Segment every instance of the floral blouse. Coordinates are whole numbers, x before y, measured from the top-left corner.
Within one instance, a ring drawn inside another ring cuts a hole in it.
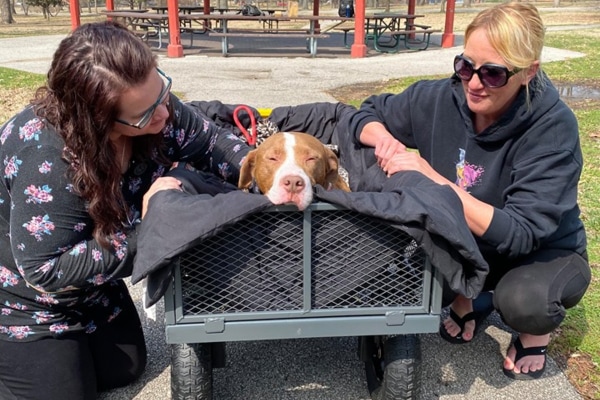
[[[23,341],[37,340],[46,337],[57,337],[67,332],[76,331],[92,332],[99,326],[108,323],[120,313],[122,301],[129,296],[121,279],[130,275],[136,250],[136,231],[126,227],[112,236],[110,249],[102,248],[92,236],[93,222],[87,212],[85,201],[73,192],[71,183],[67,177],[68,163],[62,158],[64,143],[53,127],[36,117],[30,106],[0,127],[0,159],[3,163],[2,178],[0,185],[0,340]],[[199,113],[198,109],[186,105],[173,96],[173,121],[162,131],[166,145],[166,156],[173,161],[186,161],[201,171],[210,171],[230,182],[237,183],[240,165],[248,150],[246,144],[233,133],[218,127],[207,117]],[[141,209],[143,195],[154,181],[167,172],[167,168],[151,160],[141,161],[135,159],[135,148],[133,160],[123,178],[122,190],[130,211],[130,220],[135,219]]]

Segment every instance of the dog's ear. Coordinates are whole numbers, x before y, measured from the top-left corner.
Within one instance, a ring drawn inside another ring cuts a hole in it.
[[[238,188],[248,191],[252,185],[253,179],[253,174],[256,156],[256,150],[251,150],[247,155],[245,159],[243,160],[240,172],[238,183]]]
[[[326,190],[335,189],[340,189],[349,192],[351,191],[348,185],[345,181],[339,174],[338,170],[339,166],[339,162],[338,158],[334,152],[330,149],[326,148],[328,170],[326,176]]]

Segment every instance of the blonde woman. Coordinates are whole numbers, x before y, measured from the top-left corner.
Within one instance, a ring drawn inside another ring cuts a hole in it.
[[[446,305],[450,304],[450,315],[440,327],[440,336],[453,343],[467,343],[472,340],[482,320],[495,308],[506,323],[520,334],[508,349],[503,368],[504,374],[513,379],[534,379],[542,376],[546,363],[546,349],[552,332],[564,319],[566,310],[579,302],[591,281],[586,251],[586,237],[577,201],[577,188],[583,164],[575,115],[561,100],[557,91],[542,70],[540,61],[544,38],[544,27],[537,9],[529,4],[512,2],[496,5],[479,13],[466,30],[464,51],[454,58],[454,75],[447,79],[417,82],[401,94],[383,94],[368,98],[350,120],[350,131],[359,145],[373,148],[378,165],[389,175],[404,171],[418,171],[437,183],[451,186],[462,203],[466,221],[491,269],[482,293],[475,301],[445,290]],[[406,151],[407,148],[419,149],[419,153]]]

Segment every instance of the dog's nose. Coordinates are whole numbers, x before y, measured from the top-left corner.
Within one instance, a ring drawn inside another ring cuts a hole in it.
[[[293,193],[301,192],[304,188],[304,181],[300,176],[296,175],[287,175],[283,177],[281,182],[286,191]]]

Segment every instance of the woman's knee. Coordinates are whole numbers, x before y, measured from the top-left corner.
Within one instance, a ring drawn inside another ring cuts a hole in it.
[[[506,324],[517,331],[539,335],[549,333],[559,326],[565,316],[565,309],[558,303],[549,301],[548,288],[533,279],[526,277],[515,279],[510,275],[519,275],[512,270],[499,283],[494,293],[494,305]]]
[[[539,335],[549,333],[558,327],[563,320],[566,313],[565,309],[574,306],[581,298],[586,289],[589,282],[585,275],[587,261],[572,252],[558,251],[547,251],[542,254],[535,255],[521,265],[510,270],[504,275],[495,288],[494,305],[508,325],[517,331]]]

